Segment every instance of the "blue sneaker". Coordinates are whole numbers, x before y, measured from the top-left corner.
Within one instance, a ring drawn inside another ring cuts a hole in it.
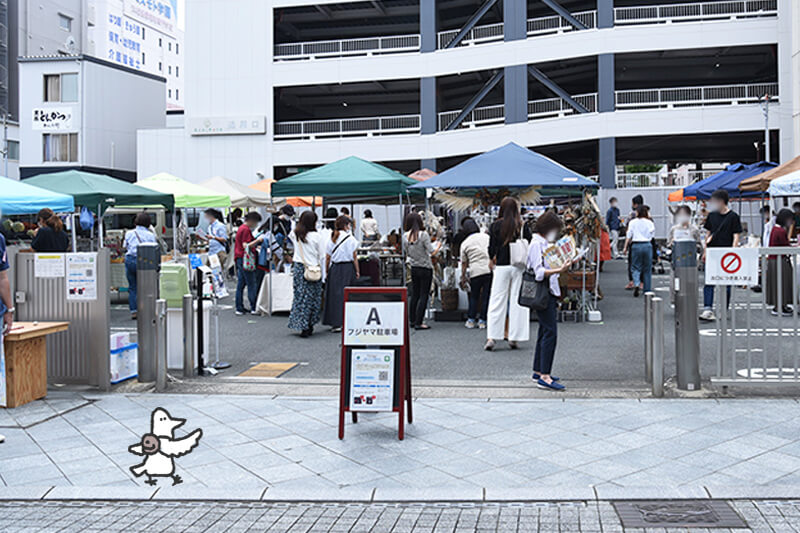
[[[534,372],[532,376],[532,379],[535,380],[539,380],[540,378],[540,374],[535,372]],[[554,376],[552,375],[550,376],[553,381],[560,381],[560,377]]]
[[[544,389],[548,389],[556,391],[561,391],[565,390],[565,386],[555,381],[548,383],[541,379],[537,379],[537,387]]]

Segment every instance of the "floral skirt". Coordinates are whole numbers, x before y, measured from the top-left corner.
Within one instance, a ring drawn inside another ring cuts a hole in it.
[[[288,328],[298,331],[302,331],[316,324],[320,319],[321,309],[322,281],[310,282],[304,278],[304,265],[299,262],[295,262],[292,267],[293,279],[293,302],[289,317]]]

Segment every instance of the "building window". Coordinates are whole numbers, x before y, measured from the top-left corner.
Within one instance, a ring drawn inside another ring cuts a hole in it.
[[[175,92],[175,99],[178,100],[179,100],[179,89],[176,89]]]
[[[178,77],[179,77],[179,66],[175,66],[175,76]]]
[[[169,66],[168,67],[168,74],[171,75],[172,73],[172,69],[171,65]]]
[[[175,52],[177,56],[179,53],[179,43],[175,43]]]
[[[19,141],[13,140],[7,140],[7,149],[8,151],[7,156],[9,160],[15,161],[19,161]]]
[[[163,67],[161,62],[158,63],[158,68],[159,72],[163,71]]]
[[[145,65],[145,52],[142,52],[142,60],[141,58],[142,65]]]
[[[162,47],[162,38],[159,37],[158,42],[158,46],[161,47]]]
[[[168,89],[168,98],[172,98],[172,90],[170,89]]]
[[[70,33],[72,29],[72,18],[62,14],[59,14],[59,24],[61,29]]]
[[[78,162],[78,133],[66,133],[64,134],[43,134],[43,162]]]
[[[145,27],[143,26],[142,25],[141,30],[142,40],[145,40]]]
[[[168,44],[168,51],[172,52],[172,44],[170,41]]]
[[[44,102],[78,102],[78,73],[69,73],[67,74],[53,74],[44,76]]]

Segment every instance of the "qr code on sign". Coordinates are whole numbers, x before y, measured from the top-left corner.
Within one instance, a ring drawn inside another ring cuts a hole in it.
[[[88,277],[92,277],[93,275],[93,269],[87,269],[85,275]]]
[[[378,377],[379,381],[387,381],[388,379],[388,372],[386,371],[379,371]]]

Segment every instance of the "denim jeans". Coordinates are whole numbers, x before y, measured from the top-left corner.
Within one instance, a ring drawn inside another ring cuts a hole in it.
[[[133,256],[127,255],[125,257],[125,271],[128,284],[128,291],[129,309],[131,313],[137,312],[137,258]]]
[[[632,267],[632,274],[634,285],[638,286],[640,283],[644,285],[644,291],[651,291],[652,265],[652,258],[653,248],[651,242],[634,242],[631,247]]]
[[[537,311],[538,325],[538,331],[533,366],[533,372],[541,374],[549,374],[551,373],[557,341],[557,298],[550,293],[547,307],[541,311]]]
[[[257,279],[257,275],[255,271],[245,271],[243,267],[243,258],[236,258],[235,262],[237,277],[237,284],[235,298],[235,306],[237,311],[241,312],[245,312],[243,301],[243,294],[246,286],[247,289],[251,312],[256,309],[256,303],[258,292]]]
[[[492,273],[471,277],[470,280],[470,287],[468,313],[468,318],[472,320],[482,320],[486,321],[489,299],[489,293],[492,281]]]
[[[712,310],[714,303],[714,293],[715,285],[704,285],[703,290],[703,300],[704,310]],[[727,309],[730,305],[731,291],[731,287],[727,285],[726,290],[727,295],[726,297]]]

